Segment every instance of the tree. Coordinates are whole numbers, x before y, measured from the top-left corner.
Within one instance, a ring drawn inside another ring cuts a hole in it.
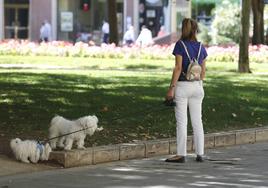
[[[117,17],[116,12],[117,14],[117,7],[116,9],[117,3],[116,5],[116,0],[110,0],[106,1],[108,2],[108,14],[109,18],[108,18],[110,30],[110,43],[116,43],[114,44],[118,45],[118,36],[117,21]]]
[[[242,0],[241,20],[240,27],[241,27],[240,32],[239,52],[239,67],[238,65],[239,72],[248,73],[250,73],[251,72],[249,66],[248,46],[249,44],[249,35],[250,19],[250,14],[251,0]]]
[[[252,3],[253,19],[253,33],[252,44],[256,45],[257,44],[264,44],[264,17],[263,19],[264,11],[264,1],[262,0],[252,0],[251,3]]]

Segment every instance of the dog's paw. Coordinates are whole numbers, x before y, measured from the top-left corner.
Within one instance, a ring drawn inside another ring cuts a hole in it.
[[[65,147],[64,150],[69,151],[72,149],[68,147]]]
[[[99,127],[101,128],[97,128],[97,131],[102,131],[103,129],[103,127]]]
[[[27,159],[21,159],[21,162],[25,163],[29,163],[31,162]]]
[[[62,149],[66,146],[64,144],[60,144],[56,146],[58,147],[56,148]]]
[[[83,150],[87,149],[83,146],[81,146],[76,149],[79,149]]]

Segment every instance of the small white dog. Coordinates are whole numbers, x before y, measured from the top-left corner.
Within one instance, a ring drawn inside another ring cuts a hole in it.
[[[10,146],[17,160],[27,163],[33,162],[31,163],[36,163],[40,160],[45,161],[43,160],[48,160],[49,156],[49,155],[52,150],[49,144],[47,143],[44,145],[41,144],[36,141],[32,140],[26,140],[22,141],[21,139],[17,138],[16,139],[12,139],[10,143]]]
[[[49,130],[49,134],[50,144],[53,150],[57,147],[57,146],[66,150],[71,150],[74,141],[76,142],[78,150],[79,149],[85,149],[84,144],[84,140],[88,134],[89,135],[92,136],[95,132],[96,131],[100,131],[104,129],[102,127],[98,128],[98,118],[94,115],[92,116],[85,116],[80,118],[76,120],[68,120],[61,116],[55,116],[51,121]]]

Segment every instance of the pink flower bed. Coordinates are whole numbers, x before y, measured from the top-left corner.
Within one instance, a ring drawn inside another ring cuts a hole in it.
[[[17,41],[19,40],[8,40],[0,42],[0,55],[20,55],[43,56],[60,56],[81,57],[104,58],[131,58],[154,59],[173,59],[172,51],[174,47],[174,44],[170,45],[162,45],[164,46],[155,45],[148,47],[141,48],[137,46],[129,47],[119,47],[112,44],[108,45],[104,44],[100,46],[92,46],[88,44],[81,42],[74,44],[68,42],[60,41],[55,41],[48,43],[40,43],[42,44],[27,41],[25,40]],[[237,62],[238,58],[239,50],[239,46],[235,45],[230,45],[228,46],[213,46],[207,47],[208,55],[208,61],[229,62]],[[268,46],[264,45],[259,45],[257,46],[249,46],[249,54],[250,62],[256,62],[261,63],[268,62]]]

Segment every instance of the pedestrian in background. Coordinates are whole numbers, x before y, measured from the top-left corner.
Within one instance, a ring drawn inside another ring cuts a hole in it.
[[[134,28],[131,24],[128,28],[128,29],[125,33],[123,37],[123,45],[131,46],[134,42],[135,40]]]
[[[154,42],[153,43],[152,32],[144,25],[143,25],[140,33],[136,41],[136,45],[143,47],[149,46],[153,44]]]
[[[102,42],[108,44],[109,42],[109,31],[110,33],[109,28],[109,23],[104,20],[103,22],[102,29],[102,36],[103,34]]]
[[[42,25],[40,29],[40,42],[48,42],[52,40],[52,32],[50,23],[46,20],[42,23]]]
[[[204,148],[204,135],[202,119],[202,101],[204,97],[203,82],[205,75],[205,60],[207,56],[207,53],[204,47],[201,43],[197,41],[196,35],[198,30],[198,26],[195,20],[186,18],[182,22],[182,32],[180,40],[176,44],[173,51],[173,55],[175,56],[175,65],[170,85],[166,97],[167,101],[172,99],[176,102],[175,111],[176,122],[177,148],[177,155],[166,160],[166,162],[174,162],[181,163],[185,162],[185,158],[187,155],[187,109],[189,108],[190,117],[193,129],[194,139],[194,143],[196,155],[196,161],[203,162]],[[200,80],[188,81],[186,77],[186,73],[190,62],[189,58],[198,58],[198,63],[201,67]]]

